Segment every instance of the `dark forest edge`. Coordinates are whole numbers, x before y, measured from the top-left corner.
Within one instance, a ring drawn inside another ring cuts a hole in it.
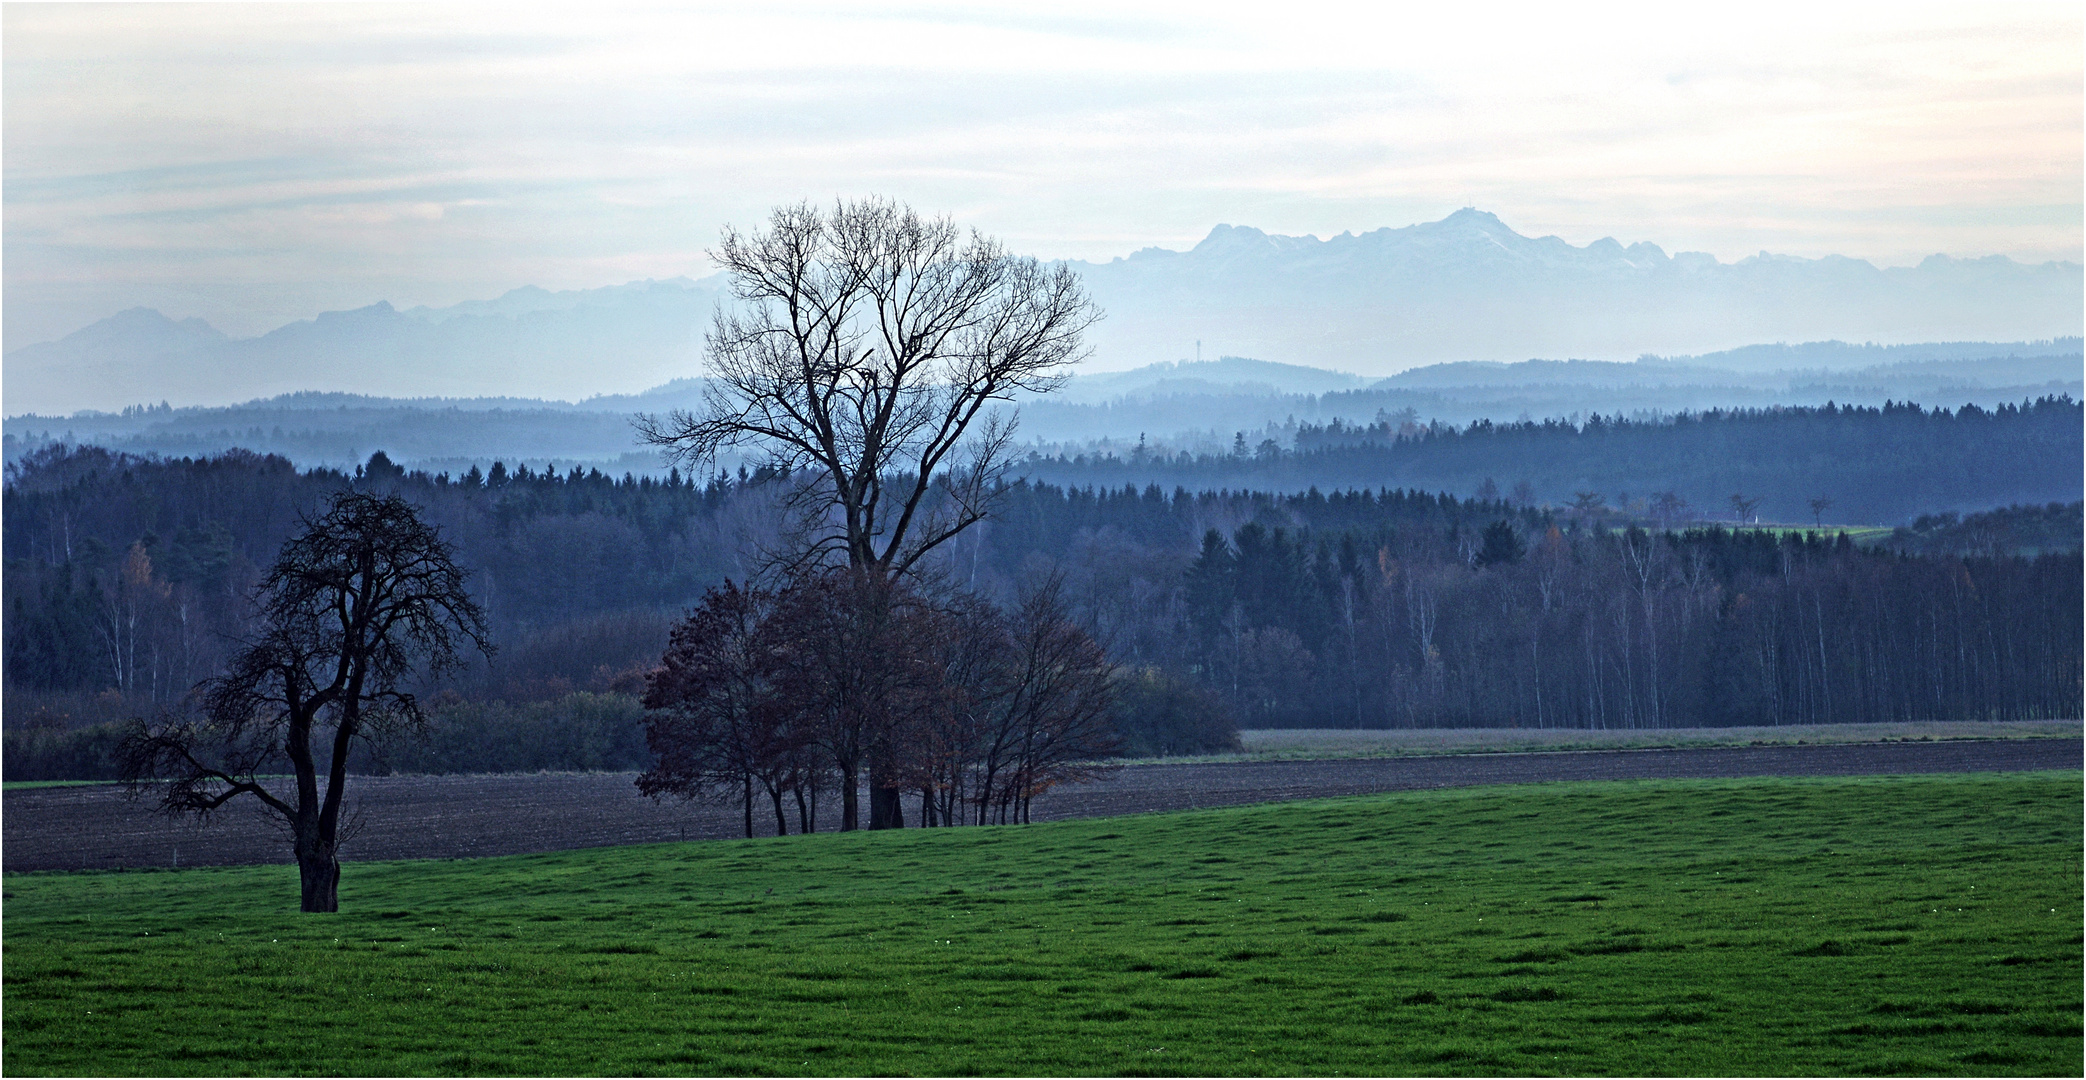
[[[1831,720],[2076,718],[2079,714],[2079,502],[1922,517],[1873,544],[1856,545],[1830,531],[1668,527],[1601,507],[1562,509],[1398,490],[1299,493],[1071,488],[1019,481],[1000,491],[995,519],[952,544],[938,571],[964,589],[1005,598],[1041,573],[1062,572],[1073,615],[1107,646],[1125,687],[1116,720],[1132,754],[1217,750],[1239,726],[1686,726]],[[456,544],[503,652],[429,692],[434,734],[427,742],[384,748],[358,770],[428,772],[642,767],[634,698],[676,618],[714,582],[745,574],[738,555],[768,521],[762,477],[615,479],[595,473],[408,474],[377,454],[355,477],[251,454],[152,461],[83,448],[47,452],[11,471],[5,495],[8,780],[97,776],[112,723],[167,706],[222,664],[227,641],[243,629],[242,595],[300,514],[347,485],[405,494]]]
[[[1413,411],[1379,415],[1371,424],[1303,423],[1286,446],[1271,438],[1239,432],[1229,454],[1157,453],[1140,445],[1127,454],[1031,455],[1019,468],[1030,480],[1073,486],[1148,486],[1298,492],[1308,489],[1407,487],[1472,493],[1524,505],[1576,506],[1651,525],[1733,520],[1733,500],[1749,500],[1740,517],[1790,523],[1900,525],[1922,514],[1978,512],[1995,506],[2075,501],[2081,496],[2082,411],[2079,402],[2061,394],[1992,408],[1927,409],[1912,403],[1713,410],[1646,419],[1621,416],[1456,425],[1422,422]]]

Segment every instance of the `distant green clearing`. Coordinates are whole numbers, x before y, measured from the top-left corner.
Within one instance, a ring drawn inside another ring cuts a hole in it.
[[[2083,730],[2079,720],[1996,722],[1981,721],[1880,723],[1596,730],[1567,728],[1256,729],[1240,731],[1243,753],[1167,759],[1174,761],[1288,760],[1428,756],[1444,754],[1805,745],[1880,742],[1923,742],[1968,739],[2078,738]]]
[[[1815,534],[1830,539],[1845,534],[1850,542],[1862,544],[1879,542],[1891,538],[1895,532],[1895,526],[1823,526],[1794,523],[1755,523],[1740,525],[1729,525],[1719,522],[1700,522],[1688,527],[1720,527],[1737,531],[1770,533],[1777,536]]]
[[[10,1074],[966,1074],[2078,1074],[2081,1058],[2082,789],[2079,772],[1874,778],[1586,783],[1462,789],[1017,827],[672,844],[454,862],[348,864],[339,916],[299,916],[291,867],[7,876],[4,933],[4,1070]]]

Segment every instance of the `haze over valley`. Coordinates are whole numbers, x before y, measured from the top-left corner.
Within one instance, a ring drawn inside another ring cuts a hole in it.
[[[1092,331],[1088,374],[1227,355],[1354,373],[1355,378],[1284,385],[1288,393],[1351,389],[1412,368],[1443,363],[1566,360],[1628,361],[1647,354],[1681,357],[1778,342],[2027,342],[2080,335],[2086,323],[2086,281],[2077,262],[1932,256],[1911,267],[1880,268],[1858,259],[1760,255],[1726,263],[1702,253],[1667,254],[1653,243],[1604,240],[1577,247],[1555,237],[1523,237],[1490,213],[1466,209],[1434,222],[1319,240],[1222,225],[1186,252],[1150,248],[1104,263],[1074,263],[1107,316]],[[387,302],[293,322],[254,338],[233,338],[195,317],[175,318],[147,308],[126,309],[54,341],[10,344],[5,359],[7,414],[62,414],[143,404],[222,405],[307,390],[393,397],[516,397],[578,401],[604,394],[637,394],[700,372],[702,338],[725,288],[715,276],[644,281],[587,290],[514,289],[494,299],[401,310]],[[1860,350],[1776,355],[1771,350],[1702,361],[1708,372],[1654,375],[1656,383],[1725,378],[1721,368],[1748,372],[1729,404],[1767,403],[1754,384],[1783,370],[1874,368],[1904,358]],[[1576,411],[1683,407],[1670,395],[1582,406]],[[1556,408],[1538,397],[1496,419]],[[1984,359],[1959,348],[1934,355],[1953,360]],[[1089,374],[1089,400],[1112,384]],[[1979,385],[2006,382],[1996,371]]]

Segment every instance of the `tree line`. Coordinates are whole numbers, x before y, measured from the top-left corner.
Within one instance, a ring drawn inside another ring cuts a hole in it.
[[[1267,492],[1068,488],[1018,481],[995,490],[993,518],[942,547],[937,572],[963,591],[1011,603],[1026,582],[1059,571],[1063,605],[1127,670],[1163,676],[1168,693],[1128,694],[1117,723],[1127,746],[1175,752],[1224,743],[1224,729],[1182,729],[1170,693],[1209,694],[1246,724],[1620,724],[2023,715],[2035,708],[2011,689],[2040,683],[2066,701],[2059,665],[2005,667],[2025,643],[2056,649],[2077,636],[2061,624],[2078,603],[2061,570],[2077,547],[2077,503],[1928,520],[1892,552],[1755,530],[1616,531],[1604,517],[1413,491]],[[139,461],[87,448],[20,468],[6,489],[6,676],[13,729],[44,707],[70,711],[64,726],[117,718],[95,703],[113,689],[121,709],[169,699],[224,664],[224,643],[244,632],[241,592],[321,491],[358,486],[399,491],[443,529],[480,592],[500,655],[465,670],[449,687],[467,701],[552,702],[577,693],[641,693],[675,619],[746,561],[745,538],[779,535],[769,479],[651,480],[568,474],[468,478],[386,473],[379,457],[355,477],[255,456]],[[568,570],[590,582],[580,591],[538,581],[545,560],[522,557],[540,538],[591,532],[599,543]],[[398,751],[396,767],[460,768],[471,758],[458,740],[439,758]],[[1931,663],[1905,659],[1959,634],[1966,644]],[[486,761],[517,757],[487,742]],[[1941,548],[1948,535],[1979,540]]]
[[[1843,536],[1710,528],[1660,533],[1550,525],[1527,533],[1502,518],[1474,533],[1294,534],[1249,522],[1227,538],[1213,531],[1184,575],[1171,641],[1181,650],[1174,660],[1224,698],[1247,726],[1500,726],[1611,728],[2069,717],[2080,711],[2082,602],[2078,553],[1926,559],[1856,546]]]
[[[2061,394],[1997,407],[1926,408],[1910,403],[1712,410],[1649,418],[1593,415],[1577,420],[1475,421],[1466,426],[1421,422],[1417,414],[1381,415],[1372,423],[1301,424],[1288,441],[1239,432],[1229,453],[1033,455],[1020,466],[1029,479],[1071,486],[1144,486],[1273,490],[1406,487],[1506,495],[1518,503],[1564,506],[1595,499],[1621,513],[1671,524],[1730,520],[1733,494],[1754,498],[1756,513],[1773,522],[1812,521],[1814,499],[1829,505],[1832,523],[1898,525],[1928,512],[1973,512],[1997,505],[2075,501],[2081,497],[2082,412],[2080,402]]]

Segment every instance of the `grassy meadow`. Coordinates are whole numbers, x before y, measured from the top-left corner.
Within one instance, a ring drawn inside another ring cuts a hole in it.
[[[1866,778],[1613,782],[1460,789],[1026,826],[656,845],[477,860],[347,864],[339,916],[299,916],[290,866],[7,876],[0,1065],[9,1074],[1923,1074],[2079,1074],[2081,1063],[2082,788],[2079,772]]]

